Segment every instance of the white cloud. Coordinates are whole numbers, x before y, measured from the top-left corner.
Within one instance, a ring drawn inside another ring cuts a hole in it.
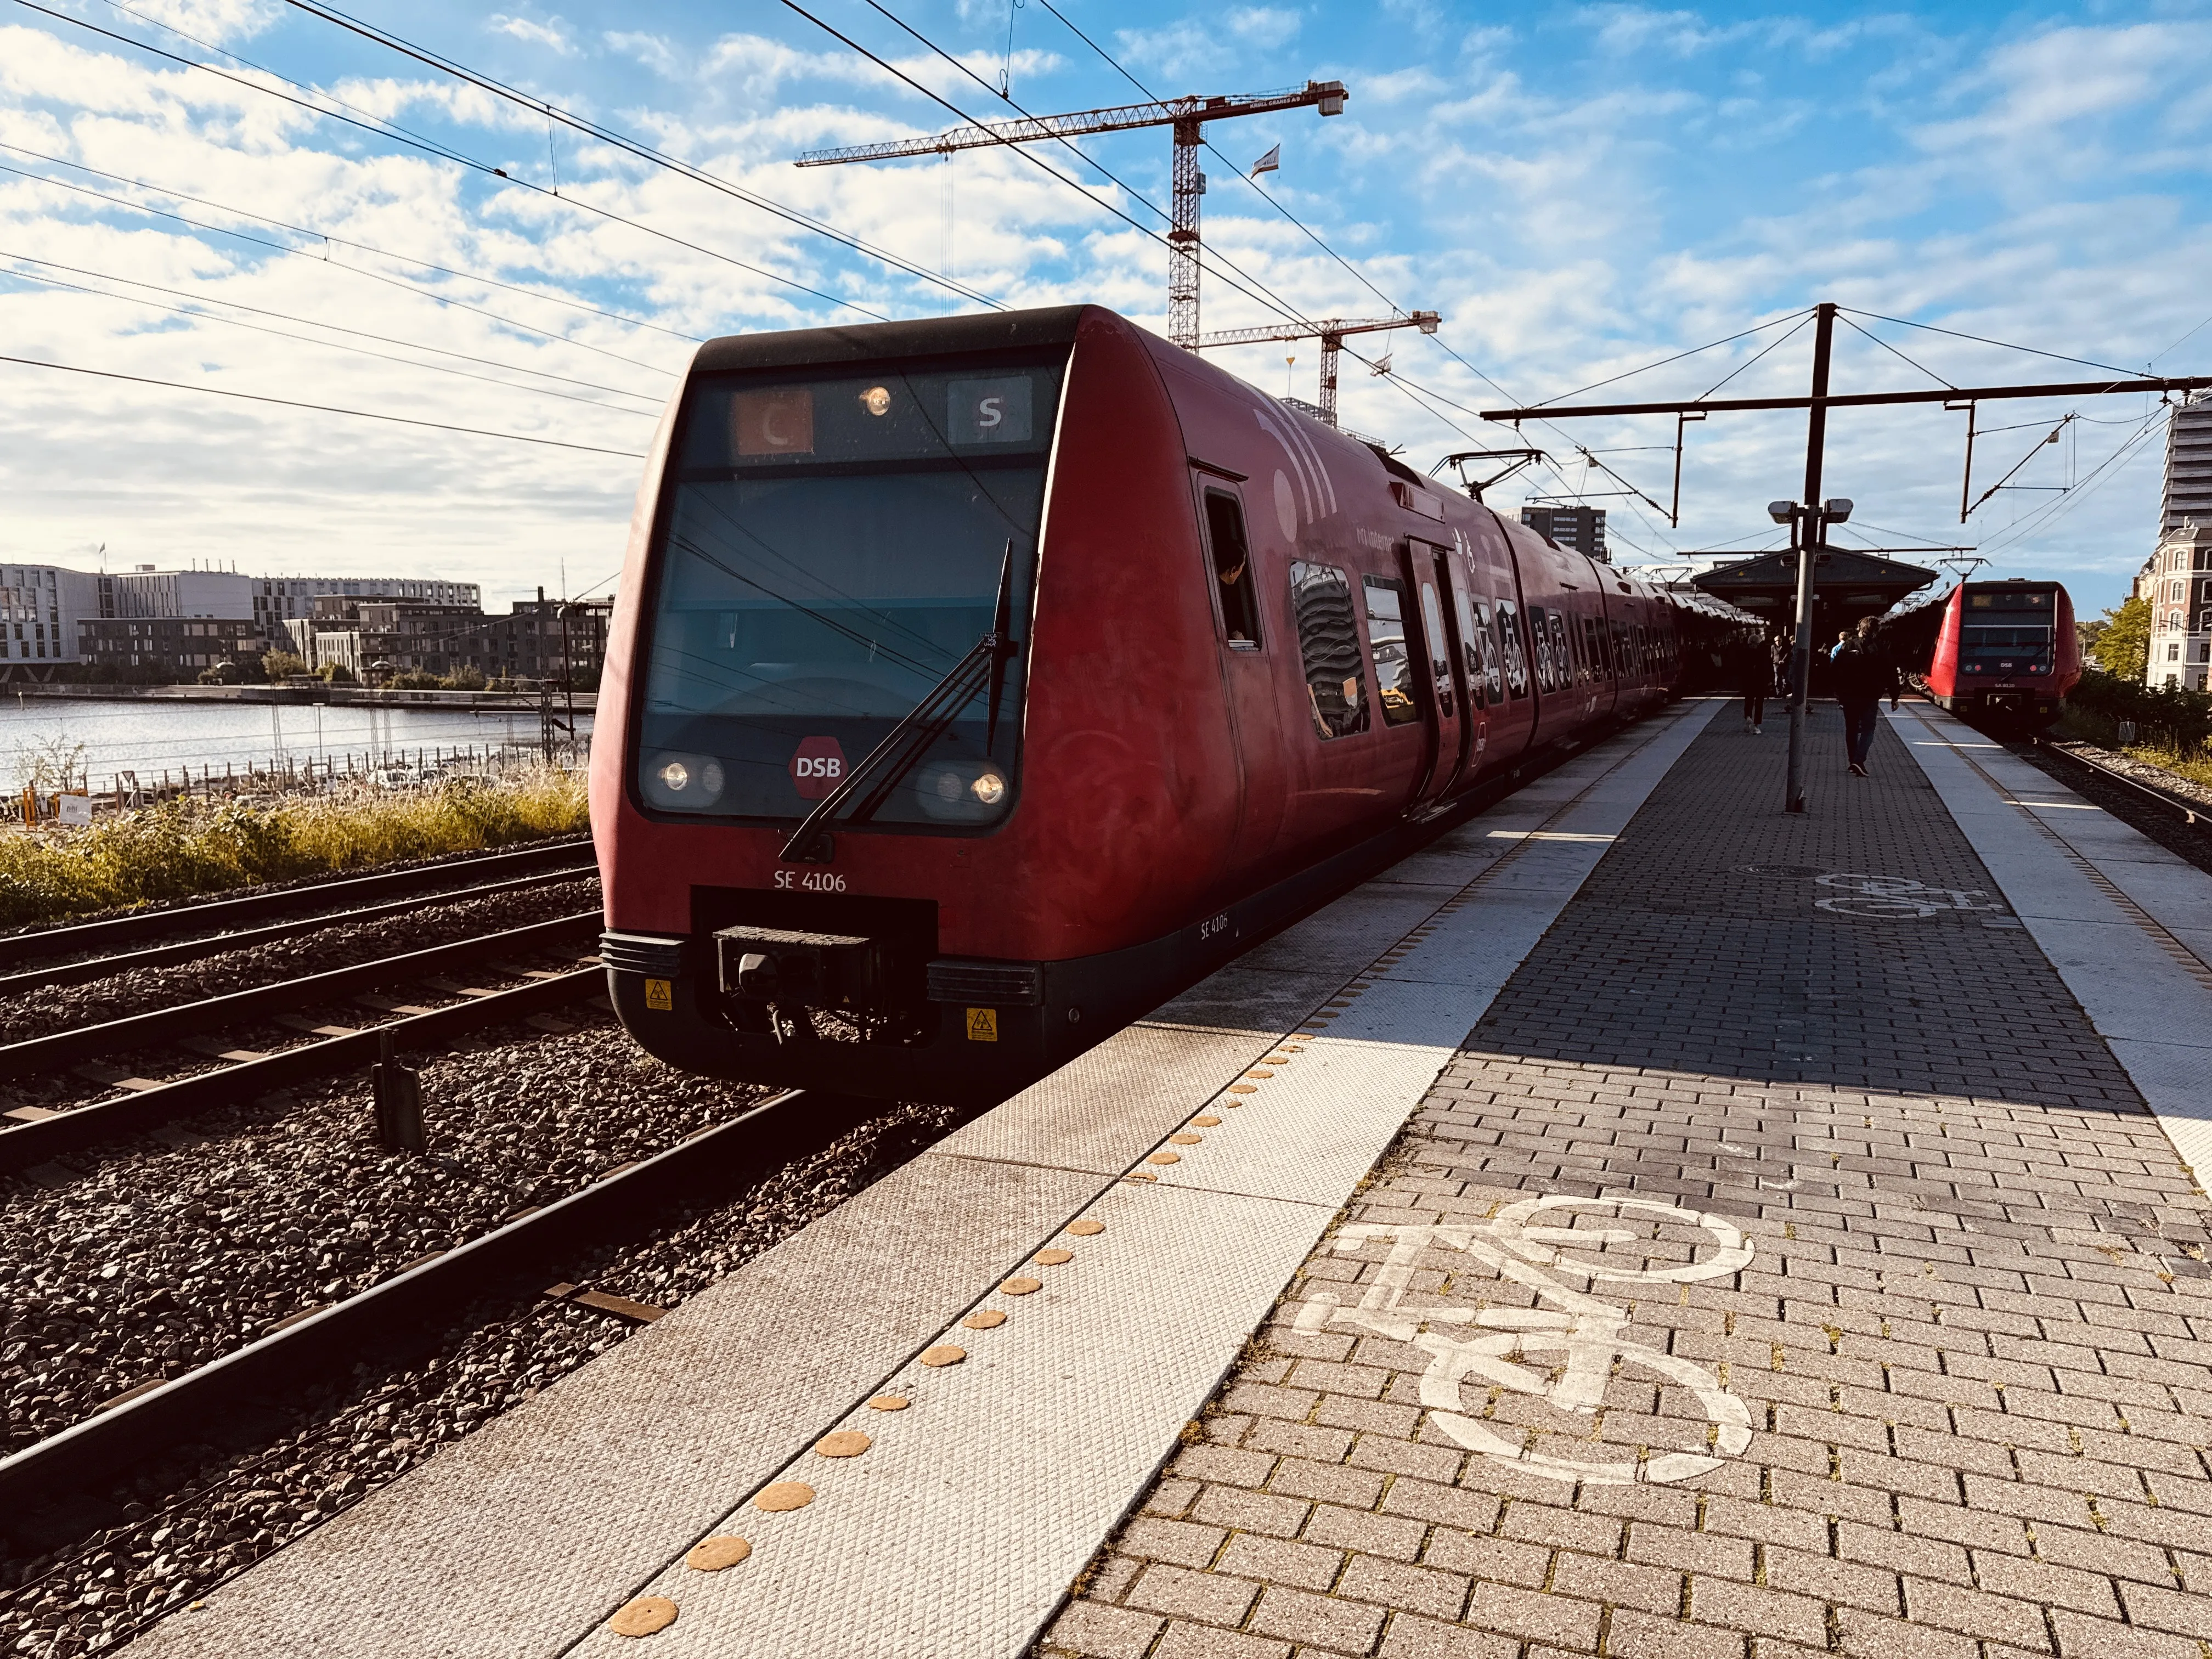
[[[232,43],[253,37],[285,15],[285,8],[276,0],[137,0],[133,9],[143,15],[193,38],[213,44]]]
[[[559,18],[548,22],[501,14],[492,14],[484,23],[487,32],[502,34],[529,44],[544,46],[564,57],[575,57],[580,52]]]
[[[1288,46],[1297,39],[1304,21],[1298,12],[1274,7],[1245,6],[1149,29],[1116,30],[1121,58],[1134,66],[1172,76],[1186,76],[1224,71],[1255,54]],[[1164,92],[1213,89],[1193,88],[1160,88]]]

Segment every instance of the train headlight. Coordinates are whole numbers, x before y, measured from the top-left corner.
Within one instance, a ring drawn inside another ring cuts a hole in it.
[[[929,764],[921,770],[915,781],[915,798],[925,817],[939,822],[979,823],[992,822],[999,817],[1011,796],[1011,784],[1003,771],[991,762],[978,760],[947,760]]]
[[[887,388],[879,386],[872,387],[863,393],[860,399],[863,406],[871,416],[880,417],[888,413],[891,404],[891,397]]]
[[[696,755],[664,752],[647,757],[641,774],[647,800],[653,805],[676,811],[702,811],[710,806],[722,793],[726,780],[723,766],[714,758]]]

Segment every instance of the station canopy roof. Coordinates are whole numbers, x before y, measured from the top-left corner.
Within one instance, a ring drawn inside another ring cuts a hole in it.
[[[1939,574],[1871,554],[1829,546],[1818,551],[1814,566],[1815,637],[1848,629],[1862,617],[1881,615],[1905,596],[1935,582]],[[1788,624],[1795,612],[1797,555],[1785,550],[1722,566],[1693,578],[1695,587],[1772,624]]]

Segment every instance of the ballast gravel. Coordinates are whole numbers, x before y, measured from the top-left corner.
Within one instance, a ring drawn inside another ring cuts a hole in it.
[[[427,896],[415,910],[363,922],[316,929],[289,939],[168,965],[127,970],[82,984],[36,987],[0,1000],[0,1043],[9,1043],[374,960],[591,909],[599,903],[599,879],[589,876],[453,903]]]
[[[216,1465],[142,1480],[119,1524],[58,1557],[0,1560],[0,1654],[64,1659],[113,1650],[163,1616],[191,1617],[193,1599],[618,1342],[634,1327],[568,1302],[544,1303],[469,1330],[431,1360],[399,1374],[360,1375],[344,1395],[307,1404],[299,1428],[262,1450]],[[670,1308],[820,1217],[956,1127],[962,1114],[947,1106],[890,1105],[819,1152],[781,1166],[718,1206],[672,1214],[653,1240],[581,1265],[580,1286]],[[514,1091],[488,1100],[495,1114],[534,1103],[558,1117],[584,1096],[560,1083],[587,1059],[597,1061],[601,1086],[629,1072],[634,1093],[679,1095],[703,1107],[702,1091],[720,1091],[711,1117],[726,1119],[758,1091],[693,1079],[651,1060],[635,1060],[621,1033],[605,1028],[509,1059],[532,1066],[534,1081],[518,1073]],[[458,1235],[449,1218],[423,1215],[410,1238],[429,1249]],[[601,1152],[575,1151],[579,1168],[621,1160],[611,1137],[600,1135]],[[90,1235],[109,1240],[125,1230],[89,1211],[78,1216]],[[112,1298],[71,1298],[88,1315],[123,1304],[120,1290]],[[315,1248],[305,1239],[285,1247],[297,1261]],[[300,1231],[296,1216],[276,1232]],[[249,1305],[256,1316],[279,1303]]]
[[[675,1071],[645,1055],[600,1012],[581,1010],[592,1024],[563,1037],[515,1027],[495,1029],[417,1060],[429,1146],[427,1157],[384,1152],[373,1139],[373,1097],[366,1073],[273,1096],[190,1123],[204,1141],[174,1149],[145,1140],[117,1145],[81,1179],[56,1191],[11,1178],[0,1197],[0,1453],[47,1437],[136,1386],[179,1375],[263,1334],[277,1321],[360,1291],[425,1255],[451,1248],[734,1114],[758,1091]]]

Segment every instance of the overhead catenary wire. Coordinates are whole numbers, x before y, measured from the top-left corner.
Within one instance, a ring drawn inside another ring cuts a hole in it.
[[[657,411],[643,410],[548,388],[527,386],[445,365],[428,363],[341,342],[325,340],[209,313],[20,271],[0,270],[0,276],[173,313],[198,321],[215,322],[277,337],[456,376],[514,391],[556,398],[644,418],[655,418]],[[0,258],[43,265],[48,263],[0,249]],[[85,272],[103,281],[128,282],[131,279],[107,276],[101,273]]]
[[[701,337],[642,319],[596,307],[574,297],[509,282],[480,272],[446,266],[325,231],[301,226],[165,186],[106,172],[71,160],[0,142],[0,149],[78,171],[112,182],[190,203],[301,235],[313,237],[328,245],[347,247],[442,275],[477,283],[556,304],[635,328],[657,332],[693,343],[700,343]],[[73,189],[83,188],[19,169],[8,168],[21,176]],[[206,226],[182,216],[167,215],[219,234],[242,235],[222,227]],[[285,249],[291,252],[313,257],[303,249]],[[444,297],[427,289],[422,291],[444,301]],[[165,211],[133,204],[149,212]],[[263,242],[264,246],[280,247],[284,245]],[[516,328],[528,326],[511,322]],[[103,198],[118,202],[124,198]]]
[[[778,0],[781,4],[884,70],[888,74],[970,125],[982,125],[981,120],[908,75],[895,65],[792,0]],[[1148,238],[1172,252],[1175,246],[1168,239],[1114,204],[1084,187],[1079,181],[1069,179],[1036,155],[1024,144],[1009,142],[1004,146],[1050,177],[1074,190],[1086,200],[1110,214]],[[1201,247],[1197,256],[1202,269],[1243,295],[1291,321],[1308,325],[1312,319],[1304,315],[1295,306],[1267,290],[1264,284],[1240,271],[1237,276],[1245,277],[1244,282],[1224,273],[1221,266],[1226,264],[1216,253],[1212,267],[1207,264],[1206,251]],[[288,0],[288,3],[302,4],[306,0]],[[1005,97],[994,89],[993,96]],[[1259,291],[1247,283],[1256,283]]]
[[[281,406],[466,434],[636,459],[647,459],[641,452],[631,452],[570,441],[337,406],[320,404],[260,394],[9,355],[0,355],[0,362]]]
[[[0,256],[74,275],[140,288],[203,304],[227,306],[234,310],[422,351],[581,387],[659,404],[660,394],[633,392],[625,388],[583,380],[444,348],[283,313],[222,297],[173,289],[134,278],[40,258],[34,256],[0,250]]]
[[[1957,390],[1956,383],[1919,363],[1889,343],[1881,339],[1857,323],[1847,313],[1839,313],[1846,325],[1907,364],[1917,371],[1950,390]]]
[[[1319,235],[1306,226],[1273,198],[1263,191],[1259,191],[1257,185],[1238,168],[1237,175],[1249,187],[1252,188],[1279,212],[1295,224],[1312,240],[1354,276],[1370,292],[1374,294],[1380,300],[1395,313],[1401,313],[1405,309],[1396,301],[1379,289],[1364,275],[1328,245]],[[1424,402],[1422,397],[1416,394],[1410,383],[1407,382],[1392,368],[1382,366],[1354,351],[1349,353],[1356,361],[1360,362],[1378,375],[1385,379],[1387,382],[1397,387],[1402,394],[1407,396],[1426,413],[1463,437],[1473,442],[1481,442],[1474,434],[1449,418],[1441,415],[1435,410]],[[1152,90],[1121,64],[1115,58],[1056,9],[1050,4],[1050,0],[1041,0],[1054,15],[1073,33],[1133,86],[1152,101],[1158,101],[1158,96]],[[819,20],[814,20],[810,17],[810,21],[817,21],[817,25],[857,51],[862,51],[864,55],[869,56],[888,70],[915,88],[959,116],[964,120],[973,121],[973,118],[969,117],[947,102],[926,88],[921,87],[908,77],[904,76],[878,58],[873,58],[873,54],[869,54],[827,25],[819,23]],[[1431,338],[1437,339],[1438,344],[1453,358],[1501,393],[1510,397],[1510,393],[1506,393],[1504,388],[1493,379],[1470,362],[1460,353],[1437,337],[1431,335]],[[974,76],[973,72],[952,58],[918,33],[893,16],[892,21],[911,35],[921,41],[938,55],[962,69],[963,72],[969,74],[971,79],[976,79],[980,82],[980,78]],[[1542,464],[1545,471],[1559,480],[1564,489],[1578,498],[1580,494],[1564,475],[1547,461]],[[1018,110],[1021,106],[1000,91],[988,88],[988,83],[981,83],[996,96],[1000,97]],[[1289,313],[1295,313],[1297,308],[1290,306],[1288,302],[1280,301],[1279,296],[1273,296],[1271,290],[1271,297],[1275,299],[1279,308]],[[891,16],[874,0],[867,0],[872,8],[888,16]],[[800,15],[808,15],[789,0],[782,0],[782,3],[795,11],[800,11]],[[1649,502],[1650,499],[1645,493],[1639,490],[1633,492],[1639,501]],[[1244,289],[1241,284],[1231,283],[1231,286],[1251,297],[1249,289]],[[1206,141],[1206,148],[1218,155],[1222,154],[1210,141]],[[1663,540],[1666,534],[1655,525],[1650,527]],[[1300,315],[1294,315],[1294,319],[1301,323],[1305,323],[1311,320]],[[1431,392],[1429,395],[1437,397],[1438,401],[1449,403],[1451,400],[1443,398],[1440,394]],[[1473,413],[1475,411],[1464,410],[1464,406],[1454,404],[1450,406],[1461,408],[1463,412]],[[1608,468],[1605,469],[1611,476],[1619,478],[1620,475]],[[1206,250],[1219,258],[1218,250]],[[1090,198],[1089,191],[1085,191],[1085,196],[1095,201],[1097,198]],[[1098,169],[1103,173],[1106,171],[1103,167]],[[1157,213],[1158,209],[1155,206],[1152,210]],[[1146,202],[1146,206],[1152,206],[1151,203]],[[1232,264],[1231,269],[1239,269]],[[1217,270],[1214,274],[1218,277],[1219,274]],[[1145,199],[1139,195],[1137,199]],[[1113,174],[1108,173],[1108,177],[1111,178]],[[1138,194],[1133,191],[1132,195]],[[1079,155],[1083,153],[1078,150]],[[1652,503],[1656,510],[1656,503]],[[1240,270],[1239,274],[1244,274]]]
[[[1856,315],[1886,322],[2057,361],[2109,370],[2132,379],[2139,371],[2104,362],[2059,354],[1945,328],[1844,307],[1838,307],[1838,313]]]
[[[828,222],[721,178],[695,164],[542,99],[534,97],[385,28],[368,24],[315,0],[283,0],[293,8],[579,131],[635,157],[669,170],[803,229],[967,299],[1001,310],[1007,308],[994,296],[866,241]]]
[[[167,219],[216,234],[234,238],[290,257],[306,259],[319,266],[360,276],[428,300],[443,307],[471,313],[507,328],[665,376],[672,372],[658,366],[563,334],[528,325],[412,283],[316,255],[307,249],[294,247],[227,227],[210,225],[180,214],[0,163],[0,170],[54,188],[85,195],[149,216]]]
[[[35,0],[14,0],[26,9],[148,53],[289,104],[313,114],[417,149],[488,177],[496,177],[511,187],[539,195],[739,269],[879,321],[889,319],[871,307],[605,208],[574,193],[562,196],[442,143],[392,125],[380,125],[321,106],[204,63],[35,3]],[[256,66],[257,70],[305,92],[319,91]]]

